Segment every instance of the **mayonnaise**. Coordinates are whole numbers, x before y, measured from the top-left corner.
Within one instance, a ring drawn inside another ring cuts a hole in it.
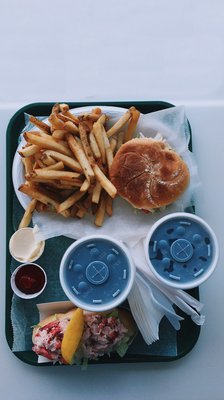
[[[22,228],[15,232],[12,236],[9,243],[9,249],[11,254],[13,258],[20,262],[32,262],[36,260],[40,257],[44,250],[45,242],[43,241],[37,242],[34,233],[33,228]]]

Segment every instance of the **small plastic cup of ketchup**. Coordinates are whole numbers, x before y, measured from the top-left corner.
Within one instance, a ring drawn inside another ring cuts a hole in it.
[[[46,286],[47,282],[47,277],[44,269],[37,264],[33,263],[25,263],[17,267],[11,276],[11,287],[14,293],[19,297],[23,299],[32,299],[38,296],[42,293]]]

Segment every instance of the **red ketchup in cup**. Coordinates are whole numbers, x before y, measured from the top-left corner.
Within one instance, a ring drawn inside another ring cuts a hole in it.
[[[44,270],[39,265],[32,263],[28,264],[23,264],[18,267],[13,273],[11,279],[11,285],[13,290],[16,295],[22,298],[26,298],[28,299],[33,298],[39,295],[44,289],[46,285],[47,281],[46,274]]]

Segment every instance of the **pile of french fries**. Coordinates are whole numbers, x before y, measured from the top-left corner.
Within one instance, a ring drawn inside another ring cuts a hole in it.
[[[55,103],[48,119],[49,124],[44,122],[33,116],[30,116],[30,122],[35,126],[35,130],[23,133],[27,144],[19,151],[24,167],[25,183],[20,186],[19,190],[31,198],[18,228],[29,226],[33,211],[50,211],[55,212],[65,217],[82,218],[86,215],[94,215],[94,222],[97,227],[102,226],[106,214],[111,217],[113,213],[113,200],[118,192],[109,178],[109,172],[115,154],[123,143],[133,138],[140,113],[135,107],[129,108],[113,126],[107,129],[109,117],[98,107],[93,108],[91,112],[76,116],[72,114],[67,104]]]

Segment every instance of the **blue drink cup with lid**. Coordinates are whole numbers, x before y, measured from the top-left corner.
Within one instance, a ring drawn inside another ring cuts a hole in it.
[[[77,306],[89,311],[99,312],[109,310],[121,304],[127,297],[133,284],[135,275],[135,267],[130,256],[127,248],[121,242],[104,235],[95,235],[91,236],[87,236],[76,241],[67,249],[61,261],[60,268],[60,282],[63,289],[68,298]]]
[[[201,218],[193,214],[183,212],[170,214],[160,219],[153,225],[148,234],[145,241],[145,253],[148,264],[154,275],[163,283],[169,286],[181,289],[189,289],[201,285],[212,274],[217,264],[219,252],[217,239],[215,234],[209,225]]]

